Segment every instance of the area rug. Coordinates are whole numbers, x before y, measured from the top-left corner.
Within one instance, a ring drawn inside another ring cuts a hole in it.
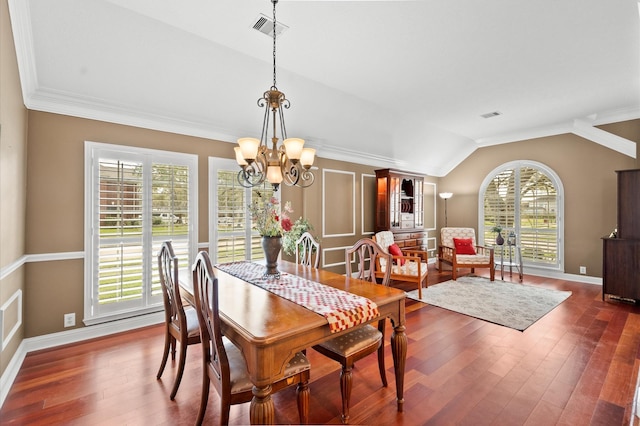
[[[533,324],[573,294],[569,291],[562,291],[535,286],[501,281],[491,281],[487,278],[472,276],[465,276],[457,279],[430,286],[422,291],[423,297],[419,300],[417,289],[406,293],[409,298],[504,326],[523,331]]]

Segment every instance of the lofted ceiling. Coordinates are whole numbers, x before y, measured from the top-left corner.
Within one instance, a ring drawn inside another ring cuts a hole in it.
[[[352,161],[379,167],[394,167],[442,177],[479,147],[536,137],[572,132],[634,157],[636,144],[597,129],[595,125],[640,118],[640,17],[638,0],[437,0],[343,1],[279,0],[276,19],[289,27],[277,38],[277,85],[292,103],[285,113],[288,136],[305,138],[321,157]],[[273,15],[270,0],[9,0],[11,17],[25,102],[27,108],[234,142],[238,137],[259,135],[263,113],[255,101],[272,85],[272,38],[251,28],[259,14]],[[489,119],[482,115],[500,112]]]

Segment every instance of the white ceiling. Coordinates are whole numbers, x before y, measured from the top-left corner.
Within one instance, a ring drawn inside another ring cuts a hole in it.
[[[396,167],[443,177],[478,147],[571,131],[634,157],[635,144],[596,129],[592,126],[640,117],[640,18],[638,0],[454,0],[336,1],[279,0],[276,19],[289,27],[277,40],[277,85],[292,103],[285,113],[289,137],[304,137],[321,157],[348,160],[381,167]],[[270,0],[9,0],[25,102],[29,108],[236,142],[237,137],[259,135],[263,113],[255,102],[272,84],[272,39],[251,28],[258,14],[273,15]],[[480,115],[495,111],[503,114],[486,120]]]

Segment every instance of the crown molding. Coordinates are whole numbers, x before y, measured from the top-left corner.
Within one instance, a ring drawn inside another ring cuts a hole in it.
[[[36,90],[38,83],[33,44],[33,36],[31,24],[31,14],[28,0],[8,0],[9,13],[14,37],[14,41],[22,91],[24,104],[28,108],[28,96]]]

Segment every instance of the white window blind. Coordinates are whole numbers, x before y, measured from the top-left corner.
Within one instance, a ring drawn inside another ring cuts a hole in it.
[[[255,188],[246,188],[240,185],[237,179],[238,167],[236,161],[217,158],[210,158],[210,185],[213,189],[212,193],[210,210],[212,219],[210,223],[210,228],[212,232],[210,254],[214,263],[219,263],[243,260],[264,259],[264,253],[261,247],[261,237],[254,229],[248,206],[259,191],[265,197],[275,196],[279,198],[279,192],[272,191],[271,184],[267,183]]]
[[[162,309],[162,295],[157,266],[157,254],[163,241],[171,240],[181,267],[187,269],[195,256],[196,244],[196,196],[197,156],[93,143],[86,143],[86,197],[87,201],[85,283],[85,323],[92,324]]]
[[[561,238],[562,211],[559,194],[560,182],[553,172],[539,164],[527,161],[509,163],[495,170],[488,176],[481,190],[482,205],[480,214],[485,244],[490,245],[495,244],[495,234],[491,229],[496,225],[502,226],[505,240],[511,231],[517,236],[517,244],[521,246],[523,260],[526,264],[554,267],[560,267],[562,263],[560,246]]]

